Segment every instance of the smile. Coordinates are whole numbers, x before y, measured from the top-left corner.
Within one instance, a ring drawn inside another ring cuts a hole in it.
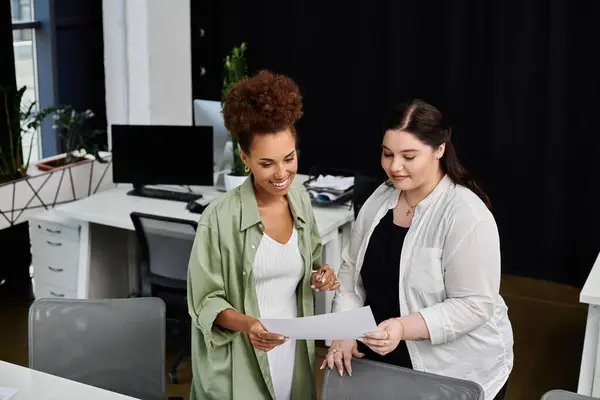
[[[275,182],[276,181],[271,181],[271,182],[276,188],[281,189],[285,188],[288,185],[289,181],[289,177],[283,181]]]

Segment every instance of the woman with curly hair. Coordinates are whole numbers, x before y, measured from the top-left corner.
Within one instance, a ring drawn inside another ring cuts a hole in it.
[[[297,171],[296,138],[295,124],[302,115],[302,99],[296,84],[287,77],[262,71],[255,76],[241,80],[227,95],[223,109],[225,125],[239,142],[241,159],[251,174],[242,185],[213,201],[200,217],[189,266],[188,287],[189,310],[194,326],[192,333],[192,358],[193,378],[190,399],[277,399],[314,399],[316,395],[314,369],[315,349],[313,341],[296,341],[266,330],[258,318],[292,318],[313,315],[313,290],[336,290],[339,286],[332,268],[321,264],[321,241],[307,192],[303,188],[291,187]]]

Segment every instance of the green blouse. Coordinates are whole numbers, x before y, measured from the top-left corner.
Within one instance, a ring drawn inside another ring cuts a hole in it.
[[[205,210],[200,218],[189,264],[188,279],[188,305],[193,324],[192,331],[192,364],[193,378],[191,388],[190,400],[242,400],[274,399],[274,391],[269,369],[267,353],[254,349],[247,335],[223,329],[213,323],[220,312],[230,308],[259,319],[260,315],[256,294],[252,267],[255,254],[263,235],[263,228],[253,188],[253,182],[250,177],[240,186],[215,199]],[[311,273],[322,266],[322,245],[308,194],[303,188],[291,187],[287,195],[295,226],[298,232],[298,245],[305,264],[305,274],[297,289],[298,317],[314,315],[314,295],[311,287]],[[313,341],[297,340],[292,393],[292,400],[315,399],[315,346]]]

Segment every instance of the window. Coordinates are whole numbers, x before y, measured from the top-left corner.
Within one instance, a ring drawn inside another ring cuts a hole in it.
[[[13,25],[13,42],[15,62],[16,79],[17,87],[27,86],[24,96],[23,101],[24,104],[39,103],[38,99],[37,68],[35,45],[35,29],[37,25],[33,18],[33,9],[32,0],[11,0],[11,14]],[[40,131],[30,131],[22,138],[23,154],[25,158],[29,157],[30,162],[36,162],[41,158]]]
[[[27,22],[33,20],[32,5],[32,0],[11,0],[11,14],[13,22]]]

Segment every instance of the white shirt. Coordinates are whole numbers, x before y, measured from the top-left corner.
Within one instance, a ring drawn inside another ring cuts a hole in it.
[[[401,316],[420,312],[429,330],[430,340],[406,341],[414,369],[441,375],[474,381],[483,386],[486,399],[492,400],[507,380],[513,365],[513,336],[505,302],[499,293],[501,270],[501,262],[498,230],[492,214],[481,200],[468,188],[456,184],[446,175],[436,187],[416,208],[402,248],[400,264],[399,297]],[[397,204],[401,191],[383,184],[370,196],[361,209],[353,228],[351,240],[343,252],[342,263],[338,275],[341,286],[336,293],[333,304],[333,313],[364,306],[366,297],[360,273],[370,237],[382,217]]]
[[[257,297],[261,318],[295,318],[297,314],[297,287],[304,274],[304,262],[298,246],[297,231],[294,227],[291,237],[286,244],[282,244],[264,234],[256,252],[253,264],[253,269]],[[293,378],[296,344],[294,340],[290,341],[274,348],[267,353],[271,377],[274,388],[276,400],[290,400]]]

